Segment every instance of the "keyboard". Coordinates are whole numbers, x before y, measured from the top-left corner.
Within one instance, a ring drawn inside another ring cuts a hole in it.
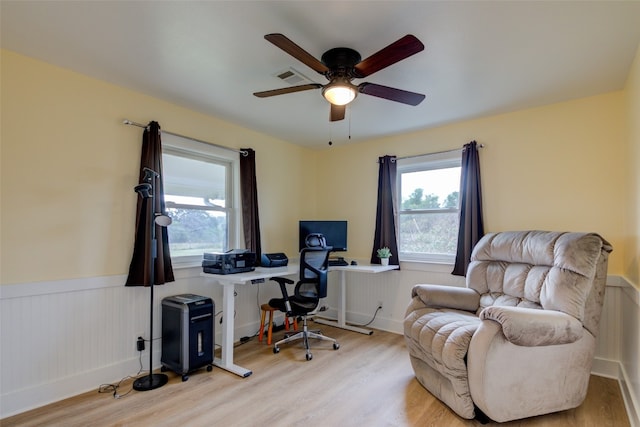
[[[328,265],[331,267],[332,266],[347,266],[350,264],[343,258],[339,258],[335,259],[329,259]]]

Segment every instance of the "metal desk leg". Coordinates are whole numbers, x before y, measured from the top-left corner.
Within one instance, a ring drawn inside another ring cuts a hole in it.
[[[235,287],[234,283],[226,282],[219,283],[223,286],[223,314],[222,331],[221,358],[215,358],[213,364],[219,367],[242,377],[247,377],[252,374],[251,370],[238,366],[233,363],[234,340],[234,299]]]
[[[313,320],[317,323],[323,324],[368,335],[374,334],[372,330],[362,328],[349,325],[346,322],[346,271],[340,269],[340,282],[339,286],[340,296],[338,302],[338,315],[337,321],[325,318],[318,315],[314,316]]]

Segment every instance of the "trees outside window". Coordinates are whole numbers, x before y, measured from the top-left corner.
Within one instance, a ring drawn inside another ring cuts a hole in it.
[[[442,262],[453,263],[455,258],[459,221],[460,168],[461,152],[453,151],[398,160],[398,168],[399,204],[398,208],[399,218],[399,239],[400,259],[407,261]]]
[[[181,262],[199,262],[204,252],[223,252],[235,247],[237,242],[239,218],[235,218],[240,209],[234,209],[238,183],[237,171],[238,165],[237,154],[198,142],[172,136],[163,136],[163,161],[165,202],[167,213],[173,220],[168,229],[169,242],[172,259]]]

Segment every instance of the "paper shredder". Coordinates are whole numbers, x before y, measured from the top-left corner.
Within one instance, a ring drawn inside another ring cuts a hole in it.
[[[208,372],[212,370],[214,342],[214,322],[215,304],[211,298],[190,294],[183,294],[163,298],[162,303],[162,349],[161,362],[163,371],[170,370],[182,375],[182,381],[187,381],[188,373],[206,366]]]

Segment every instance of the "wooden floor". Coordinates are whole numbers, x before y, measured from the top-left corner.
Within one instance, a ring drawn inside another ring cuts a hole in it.
[[[179,376],[169,371],[170,383],[156,390],[141,392],[134,391],[118,399],[109,394],[90,392],[0,421],[1,427],[20,426],[213,426],[351,426],[479,426],[478,421],[461,419],[418,384],[414,377],[402,336],[377,330],[371,337],[322,325],[323,333],[339,340],[341,347],[336,352],[328,342],[312,341],[313,360],[306,362],[303,348],[297,343],[282,346],[279,354],[273,354],[270,347],[254,339],[236,348],[235,363],[253,369],[253,375],[244,379],[217,368],[210,372],[202,369],[192,374],[186,383]],[[629,425],[618,384],[614,380],[592,376],[587,399],[578,409],[499,425],[506,426],[576,426],[621,427]],[[130,381],[120,388],[119,394],[125,394],[131,387]]]

